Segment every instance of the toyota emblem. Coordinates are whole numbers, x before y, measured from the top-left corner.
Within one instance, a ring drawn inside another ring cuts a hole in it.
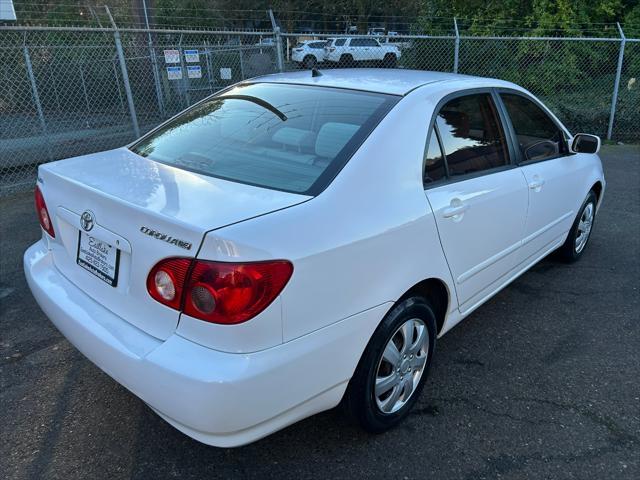
[[[89,211],[87,209],[81,216],[80,221],[82,229],[88,232],[88,231],[92,230],[93,227],[95,222],[93,214]]]

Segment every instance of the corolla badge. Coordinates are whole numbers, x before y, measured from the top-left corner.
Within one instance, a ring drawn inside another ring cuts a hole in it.
[[[88,232],[89,231],[93,228],[95,223],[95,219],[93,213],[87,210],[83,212],[80,218],[80,222],[82,229]]]
[[[188,250],[192,249],[192,243],[187,241],[172,237],[172,236],[155,230],[145,226],[140,226],[140,232],[151,237],[179,247]]]

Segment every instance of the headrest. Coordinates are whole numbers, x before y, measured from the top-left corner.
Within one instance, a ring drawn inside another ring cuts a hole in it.
[[[319,157],[334,158],[352,137],[359,128],[359,126],[353,124],[333,122],[328,122],[321,127],[316,139],[315,152]]]
[[[282,127],[275,132],[272,138],[273,142],[279,143],[299,149],[306,147],[311,147],[313,139],[313,134],[311,131],[290,127]]]

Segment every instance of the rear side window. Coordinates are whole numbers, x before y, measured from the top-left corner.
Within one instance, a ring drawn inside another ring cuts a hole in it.
[[[567,148],[563,132],[540,107],[530,100],[520,95],[503,93],[501,97],[511,120],[521,152],[525,161],[531,162],[552,159],[567,153]]]
[[[436,123],[441,139],[449,174],[451,176],[470,174],[508,165],[509,160],[505,136],[493,101],[490,94],[475,94],[455,98],[442,107],[436,119]]]
[[[425,167],[424,176],[423,180],[425,185],[439,180],[446,177],[446,172],[444,163],[444,159],[438,140],[435,129],[431,131],[429,143],[425,152],[425,157],[424,161]]]
[[[396,103],[399,97],[387,95],[323,87],[262,83],[238,87],[193,107],[133,146],[132,151],[144,157],[184,169],[220,178],[273,189],[315,195],[325,188],[387,111]]]
[[[309,47],[313,49],[320,49],[324,48],[326,42],[315,42],[313,43],[309,43]]]

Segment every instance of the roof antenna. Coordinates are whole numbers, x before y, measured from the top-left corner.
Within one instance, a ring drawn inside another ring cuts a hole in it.
[[[313,67],[311,71],[312,75],[312,77],[319,77],[323,75],[316,67]]]

